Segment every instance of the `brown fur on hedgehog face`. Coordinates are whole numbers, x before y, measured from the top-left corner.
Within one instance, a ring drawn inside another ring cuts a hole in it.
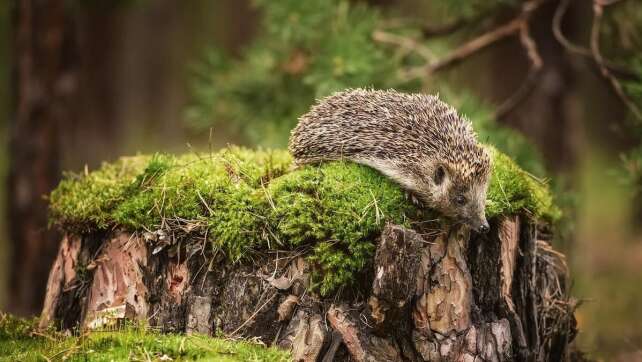
[[[488,223],[485,216],[486,193],[489,181],[490,159],[487,153],[480,147],[479,157],[475,158],[480,161],[472,164],[466,160],[453,164],[443,161],[428,160],[421,166],[403,175],[392,173],[390,177],[397,180],[406,179],[405,187],[418,197],[421,201],[457,222],[465,224],[477,231],[487,231]]]
[[[465,224],[477,231],[485,232],[489,226],[485,216],[485,209],[486,193],[489,181],[490,159],[487,153],[480,147],[476,162],[471,164],[468,159],[455,163],[449,163],[442,158],[436,161],[430,158],[418,165],[409,166],[406,162],[401,164],[392,160],[387,160],[360,158],[355,161],[375,168],[401,185],[420,200],[425,205],[438,211],[456,222]]]
[[[488,227],[488,223],[485,216],[485,212],[486,192],[489,179],[488,175],[480,175],[483,177],[468,179],[460,175],[455,167],[451,167],[445,164],[438,163],[432,170],[433,179],[432,186],[432,206],[439,210],[445,215],[459,222],[469,225],[472,229],[480,231],[486,231]]]

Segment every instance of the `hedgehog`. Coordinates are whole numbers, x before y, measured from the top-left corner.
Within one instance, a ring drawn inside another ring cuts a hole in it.
[[[425,206],[434,210],[457,223],[463,224],[478,232],[487,232],[490,228],[485,216],[485,204],[491,166],[490,155],[478,141],[469,121],[459,115],[454,108],[432,95],[402,93],[392,90],[352,89],[336,93],[317,102],[310,111],[299,118],[298,125],[292,130],[288,148],[297,166],[327,161],[346,160],[371,167],[397,183]]]

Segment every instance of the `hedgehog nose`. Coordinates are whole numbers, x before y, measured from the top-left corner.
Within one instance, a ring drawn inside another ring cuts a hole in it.
[[[484,221],[482,225],[480,226],[478,231],[483,234],[487,233],[490,229],[489,225],[487,221]]]

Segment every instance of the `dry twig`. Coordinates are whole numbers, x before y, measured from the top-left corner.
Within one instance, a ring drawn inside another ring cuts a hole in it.
[[[231,333],[230,332],[229,336],[233,336],[254,319],[254,318],[268,303],[272,301],[277,294],[275,292],[271,297],[266,300],[260,307],[255,310],[251,316],[247,319]]]
[[[505,38],[523,30],[523,24],[529,20],[530,16],[545,0],[530,0],[523,5],[522,10],[518,16],[510,21],[491,30],[471,40],[457,48],[443,58],[429,63],[425,65],[410,69],[405,72],[404,77],[409,80],[428,76],[438,71],[456,64],[462,60],[483,49]]]
[[[590,50],[572,43],[564,34],[561,29],[561,25],[564,17],[569,7],[571,0],[561,0],[555,12],[552,23],[552,30],[553,34],[556,39],[564,48],[573,53],[579,54],[579,55],[591,57],[592,56]]]
[[[535,7],[526,5],[522,13],[520,28],[520,43],[525,51],[530,63],[530,67],[525,79],[517,90],[496,109],[495,118],[501,118],[507,114],[525,99],[535,87],[537,79],[539,78],[540,72],[543,66],[543,61],[537,49],[537,45],[531,36],[529,22],[530,16]]]
[[[372,35],[374,41],[381,42],[381,43],[395,45],[408,52],[414,52],[421,56],[427,61],[433,61],[435,58],[432,52],[428,48],[424,46],[414,39],[400,35],[379,30],[375,30]]]
[[[425,25],[422,29],[422,33],[424,37],[431,37],[447,35],[452,33],[458,30],[463,26],[469,22],[461,18],[451,22],[440,26],[431,26]]]
[[[513,20],[490,31],[464,44],[453,51],[443,58],[429,63],[425,65],[413,68],[406,72],[405,77],[409,79],[423,78],[432,74],[439,70],[446,68],[455,64],[469,56],[506,37],[515,33],[520,27],[520,19],[513,19]]]
[[[570,5],[571,0],[561,0],[555,12],[552,23],[552,32],[557,41],[568,51],[594,61],[593,55],[590,49],[575,44],[565,36],[562,30],[562,23],[565,15]],[[636,73],[627,68],[604,59],[605,66],[612,72],[624,77],[636,80],[638,77]]]
[[[501,118],[523,101],[531,92],[534,88],[543,66],[543,61],[537,50],[537,45],[530,34],[529,23],[532,13],[542,5],[547,0],[529,0],[523,4],[521,12],[513,19],[463,44],[441,59],[433,60],[430,50],[415,40],[394,34],[378,31],[373,34],[374,39],[381,42],[396,45],[409,52],[413,51],[422,56],[426,60],[426,64],[401,71],[403,80],[423,79],[438,71],[452,66],[483,49],[509,36],[519,33],[520,42],[528,57],[530,64],[529,70],[523,82],[514,94],[502,103],[498,108],[495,114],[496,118]],[[637,106],[626,94],[617,78],[613,75],[612,71],[627,77],[638,78],[635,73],[603,58],[600,52],[599,39],[603,8],[617,3],[622,0],[593,0],[594,17],[591,32],[591,45],[589,49],[574,44],[562,33],[561,24],[564,16],[570,4],[570,0],[561,0],[556,10],[552,23],[552,31],[555,37],[562,46],[571,52],[594,60],[598,67],[601,74],[608,80],[616,94],[633,114],[637,118],[642,120],[642,114]]]
[[[522,20],[518,18],[513,20],[508,23],[501,26],[474,39],[460,47],[442,59],[430,64],[426,70],[430,74],[431,74],[443,68],[450,66],[488,46],[506,37],[515,33],[520,28]]]

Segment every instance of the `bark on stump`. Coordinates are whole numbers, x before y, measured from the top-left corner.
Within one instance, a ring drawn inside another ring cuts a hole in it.
[[[64,237],[50,276],[41,321],[42,327],[55,323],[63,328],[99,329],[112,327],[127,319],[145,320],[164,331],[212,334],[218,331],[229,335],[260,338],[263,342],[291,349],[295,361],[552,361],[571,360],[570,344],[575,336],[574,306],[567,294],[567,269],[563,255],[553,250],[547,241],[540,240],[537,226],[528,217],[511,216],[494,219],[489,235],[477,235],[453,226],[427,232],[388,224],[379,239],[372,269],[363,276],[370,281],[324,299],[309,289],[310,267],[303,256],[295,252],[270,252],[255,258],[252,264],[228,264],[221,255],[212,255],[204,249],[202,239],[173,241],[161,231],[139,235],[125,232]]]

